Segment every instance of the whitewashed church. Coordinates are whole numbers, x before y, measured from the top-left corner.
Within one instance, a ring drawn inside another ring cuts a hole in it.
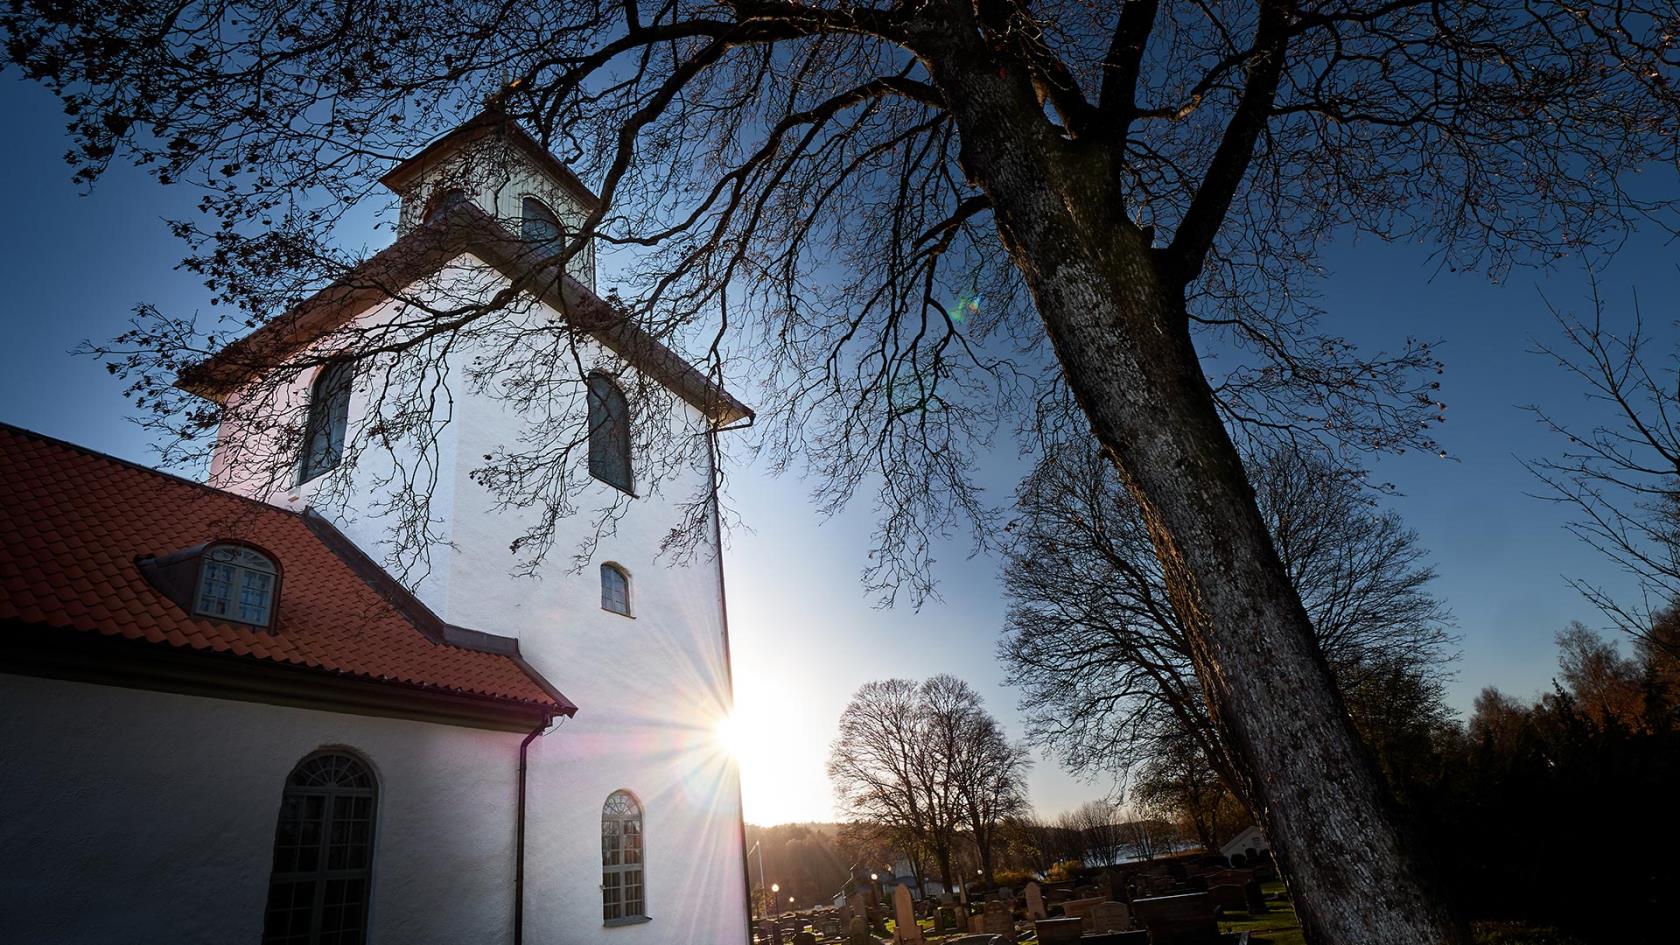
[[[516,576],[510,542],[529,526],[468,475],[516,424],[502,400],[457,391],[438,444],[432,506],[440,536],[425,577],[411,589],[381,567],[380,476],[348,464],[349,495],[328,511],[311,500],[367,418],[365,380],[332,367],[279,391],[257,383],[240,357],[225,354],[193,371],[186,385],[224,406],[260,390],[305,428],[282,478],[252,466],[270,453],[248,448],[256,433],[225,422],[207,485],[182,480],[20,429],[0,425],[0,942],[133,945],[211,943],[530,945],[716,945],[749,941],[740,793],[735,764],[718,749],[713,729],[731,708],[728,638],[714,505],[707,549],[676,562],[658,552],[677,514],[670,499],[639,491],[624,378],[655,381],[672,394],[671,435],[704,435],[751,418],[748,409],[659,342],[605,318],[591,336],[618,369],[577,379],[587,386],[589,504],[629,503],[582,572],[560,561],[536,579]],[[397,167],[383,180],[403,201],[398,240],[351,275],[240,343],[273,352],[308,346],[343,325],[389,317],[390,291],[459,268],[492,273],[483,290],[506,284],[521,235],[577,224],[597,199],[557,160],[507,121],[486,112]],[[586,250],[543,298],[538,317],[579,319],[607,308],[593,292],[594,258]],[[663,495],[705,492],[717,471],[702,462]],[[493,179],[463,171],[488,152],[506,172]]]

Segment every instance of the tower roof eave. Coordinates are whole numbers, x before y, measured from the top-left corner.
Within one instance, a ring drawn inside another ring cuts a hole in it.
[[[399,192],[428,168],[471,143],[491,134],[501,134],[505,140],[523,152],[578,200],[585,210],[593,210],[600,205],[600,198],[568,167],[521,128],[513,119],[493,108],[487,108],[464,123],[439,137],[416,154],[400,163],[380,179],[380,183],[395,192]]]
[[[252,375],[341,326],[373,306],[400,296],[402,288],[438,271],[451,260],[470,252],[512,279],[532,266],[531,244],[519,239],[483,210],[469,204],[457,204],[419,226],[299,304],[180,375],[176,386],[216,403],[222,402]],[[752,418],[754,412],[708,376],[568,274],[541,287],[536,294],[571,323],[668,388],[720,426]]]

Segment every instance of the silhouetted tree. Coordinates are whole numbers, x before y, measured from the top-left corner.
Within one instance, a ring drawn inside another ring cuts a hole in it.
[[[872,682],[860,687],[841,717],[839,734],[832,746],[827,770],[842,808],[856,819],[877,823],[909,838],[926,850],[949,887],[965,880],[953,867],[959,832],[966,828],[968,841],[975,844],[985,881],[992,882],[994,850],[1004,818],[1026,810],[1025,776],[1031,761],[1023,748],[1009,741],[970,685],[943,673],[920,683],[900,679]]]
[[[122,157],[204,187],[205,214],[175,225],[232,323],[206,337],[185,317],[148,313],[112,355],[146,407],[176,432],[200,436],[216,415],[170,388],[178,370],[311,288],[356,272],[334,229],[389,163],[488,98],[599,183],[601,202],[562,247],[486,302],[437,299],[359,276],[351,282],[410,301],[376,338],[348,338],[332,352],[395,380],[391,409],[416,423],[385,423],[345,451],[431,446],[432,380],[388,355],[442,351],[471,332],[494,338],[473,379],[542,417],[551,398],[577,399],[578,384],[553,377],[597,324],[540,326],[534,336],[486,328],[592,242],[635,249],[636,286],[613,311],[657,340],[709,332],[707,372],[758,375],[765,446],[809,466],[829,507],[874,487],[883,513],[870,581],[885,591],[926,592],[933,543],[965,516],[986,540],[987,509],[972,479],[971,450],[1024,416],[1036,439],[1093,432],[1143,512],[1209,708],[1295,889],[1307,939],[1361,944],[1466,940],[1418,864],[1315,646],[1313,629],[1250,490],[1233,434],[1290,432],[1362,449],[1432,448],[1424,426],[1436,413],[1426,344],[1364,358],[1317,324],[1309,290],[1319,247],[1348,231],[1433,242],[1444,264],[1505,268],[1619,240],[1637,219],[1669,220],[1674,203],[1624,187],[1634,172],[1675,157],[1674,11],[1669,0],[1316,2],[855,2],[475,3],[109,3],[18,0],[0,15],[10,61],[64,98],[83,181]],[[517,505],[567,514],[580,424],[524,429],[480,473]],[[414,500],[397,545],[424,549],[426,504]],[[646,435],[637,444],[654,452],[696,448]],[[526,550],[547,550],[540,528]]]
[[[1652,638],[1650,630],[1662,610],[1680,598],[1680,389],[1675,385],[1674,352],[1653,353],[1637,305],[1625,333],[1606,323],[1605,302],[1594,284],[1590,319],[1553,309],[1565,342],[1538,348],[1583,387],[1590,403],[1602,408],[1603,416],[1583,429],[1560,422],[1541,405],[1529,408],[1566,443],[1557,456],[1530,462],[1530,468],[1548,488],[1548,496],[1573,508],[1575,515],[1568,527],[1581,539],[1639,581],[1642,593],[1638,600],[1616,599],[1599,586],[1576,579],[1573,585],[1624,631],[1650,645],[1675,647],[1675,637]]]
[[[1022,487],[1003,572],[1010,608],[1000,654],[1022,692],[1029,736],[1050,748],[1075,770],[1126,774],[1167,754],[1179,781],[1187,770],[1209,767],[1230,790],[1241,795],[1242,775],[1211,718],[1194,667],[1192,636],[1168,601],[1167,580],[1153,552],[1145,516],[1098,450],[1069,448],[1047,458]],[[1359,479],[1322,456],[1286,447],[1262,448],[1250,464],[1258,502],[1287,571],[1300,592],[1321,647],[1357,726],[1384,764],[1444,723],[1447,713],[1440,687],[1450,644],[1445,610],[1426,590],[1434,575],[1415,536],[1394,514],[1375,511]],[[1202,759],[1193,765],[1182,753],[1193,749]]]

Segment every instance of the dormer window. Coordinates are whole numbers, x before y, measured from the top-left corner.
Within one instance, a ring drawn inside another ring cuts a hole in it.
[[[271,623],[278,580],[278,570],[270,558],[248,547],[228,544],[209,546],[201,555],[196,594],[194,600],[194,612],[199,615],[266,627]]]
[[[521,220],[520,237],[525,241],[535,243],[551,243],[560,239],[564,231],[561,223],[557,216],[547,205],[534,197],[523,197],[521,204]]]

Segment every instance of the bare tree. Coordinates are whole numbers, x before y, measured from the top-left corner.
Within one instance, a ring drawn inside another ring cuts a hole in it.
[[[1025,747],[1010,741],[995,718],[986,710],[978,693],[969,684],[944,673],[927,680],[922,689],[931,732],[947,760],[945,767],[954,790],[961,823],[966,827],[975,846],[984,881],[989,886],[995,884],[995,854],[1004,820],[1028,809],[1025,778],[1032,762]]]
[[[1003,820],[1026,809],[1024,777],[1031,762],[1023,747],[1009,742],[970,685],[943,673],[918,684],[907,679],[872,682],[858,689],[841,720],[840,733],[832,747],[828,771],[841,805],[855,818],[874,822],[906,837],[929,853],[948,887],[963,881],[953,868],[959,830],[965,829],[976,848],[986,882],[993,881],[994,852]]]
[[[1112,800],[1106,798],[1086,802],[1070,812],[1068,824],[1079,831],[1084,854],[1081,858],[1087,865],[1116,863],[1122,856],[1127,843],[1126,832],[1122,824],[1123,816],[1120,805]]]
[[[1213,852],[1249,819],[1250,813],[1208,759],[1198,742],[1181,734],[1164,741],[1160,748],[1140,769],[1130,793],[1141,809],[1178,822],[1206,851]]]
[[[1604,409],[1605,418],[1586,429],[1573,428],[1539,405],[1529,408],[1566,443],[1559,455],[1528,464],[1547,488],[1546,497],[1570,505],[1576,513],[1569,527],[1576,535],[1638,581],[1641,593],[1639,600],[1618,600],[1601,586],[1577,579],[1572,584],[1619,627],[1647,645],[1672,645],[1651,632],[1662,612],[1680,601],[1680,374],[1674,366],[1674,350],[1654,353],[1637,304],[1625,333],[1605,323],[1605,303],[1594,283],[1590,320],[1553,309],[1564,336],[1563,344],[1539,346],[1539,350],[1582,385],[1590,402]]]
[[[1040,3],[940,0],[912,4],[752,0],[654,5],[565,0],[516,6],[455,2],[105,4],[19,0],[2,15],[10,61],[64,98],[83,181],[122,157],[205,187],[205,214],[175,225],[232,323],[206,336],[186,317],[147,312],[112,361],[176,433],[201,434],[212,413],[170,388],[177,371],[314,286],[345,277],[397,294],[334,241],[335,226],[390,162],[488,97],[599,185],[599,199],[565,248],[485,302],[414,298],[399,329],[340,349],[357,362],[442,347],[523,298],[589,245],[625,250],[634,288],[609,315],[658,340],[710,333],[708,372],[764,378],[763,445],[808,467],[830,509],[863,487],[880,490],[879,552],[867,573],[877,589],[925,593],[932,545],[960,521],[988,522],[968,457],[1022,417],[1035,440],[1093,431],[1143,512],[1209,708],[1294,887],[1311,942],[1464,942],[1466,934],[1422,871],[1316,650],[1311,624],[1250,491],[1233,434],[1288,430],[1360,449],[1428,448],[1433,358],[1425,344],[1363,357],[1317,324],[1309,290],[1318,248],[1347,230],[1435,242],[1444,264],[1505,268],[1615,242],[1639,219],[1670,223],[1673,205],[1623,189],[1631,172],[1675,157],[1675,14],[1668,0],[1541,5],[1495,0]],[[518,505],[565,513],[568,430],[537,426],[488,460],[484,476]],[[535,403],[577,392],[552,380],[588,321],[542,328],[500,360],[491,344],[475,381]],[[429,427],[382,423],[362,446],[428,437]],[[412,554],[427,538],[424,503],[404,515]]]
[[[1003,572],[1010,608],[1000,654],[1022,692],[1029,737],[1053,749],[1073,770],[1125,775],[1167,754],[1181,754],[1189,743],[1232,791],[1242,794],[1239,764],[1213,724],[1195,673],[1192,635],[1168,600],[1167,578],[1153,551],[1144,514],[1097,449],[1070,447],[1048,457],[1022,486]],[[1249,465],[1258,503],[1285,568],[1302,597],[1319,645],[1362,730],[1380,738],[1409,722],[1408,713],[1430,724],[1443,709],[1439,688],[1451,642],[1445,610],[1426,590],[1433,573],[1415,536],[1394,514],[1375,511],[1358,477],[1312,451],[1279,446],[1259,448]],[[1394,705],[1396,671],[1417,683],[1411,701]]]
[[[930,854],[944,877],[949,882],[951,855],[958,818],[953,789],[940,754],[929,733],[920,684],[912,680],[894,679],[867,683],[856,692],[841,717],[828,764],[828,774],[840,807],[855,821],[870,822]]]

